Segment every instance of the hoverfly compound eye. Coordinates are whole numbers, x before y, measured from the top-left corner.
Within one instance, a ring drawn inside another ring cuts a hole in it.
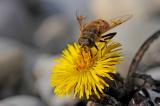
[[[80,38],[78,40],[79,45],[82,45],[83,44],[83,40],[84,39]]]
[[[90,40],[88,38],[84,38],[83,41],[84,45],[89,45],[90,44]]]
[[[92,47],[94,43],[94,41],[90,38],[84,37],[80,37],[78,41],[78,43],[82,46]]]

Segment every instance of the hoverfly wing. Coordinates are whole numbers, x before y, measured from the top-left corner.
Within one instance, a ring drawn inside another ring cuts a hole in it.
[[[80,29],[80,36],[83,36],[82,32],[86,25],[85,21],[86,19],[86,17],[82,15],[80,15],[79,16],[78,11],[76,11],[76,18],[78,22]]]
[[[123,16],[117,17],[113,19],[108,22],[110,27],[110,29],[111,29],[127,21],[132,18],[132,15],[127,14],[129,15],[125,15]]]

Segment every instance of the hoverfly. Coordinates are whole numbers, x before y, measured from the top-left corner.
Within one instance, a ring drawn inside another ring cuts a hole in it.
[[[80,27],[80,36],[78,40],[78,42],[81,46],[83,48],[85,47],[90,48],[95,47],[98,51],[98,48],[95,43],[98,42],[107,42],[105,41],[111,39],[117,34],[116,32],[105,34],[107,35],[103,35],[104,33],[117,26],[123,23],[128,20],[133,16],[131,15],[127,15],[119,17],[113,19],[109,21],[108,22],[102,19],[98,19],[88,24],[86,24],[84,23],[85,17],[83,16],[76,16]]]

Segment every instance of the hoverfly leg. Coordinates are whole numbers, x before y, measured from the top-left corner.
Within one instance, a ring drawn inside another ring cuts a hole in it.
[[[101,51],[102,53],[102,51],[106,46],[109,41],[118,33],[114,32],[112,33],[107,34],[101,37],[104,39],[99,41],[101,42],[105,42],[105,44],[102,48]]]
[[[107,34],[102,36],[102,38],[108,37],[109,36],[113,36],[117,34],[117,32],[111,32],[113,33],[109,33]]]
[[[101,36],[103,37],[100,37],[105,39],[103,40],[108,40],[113,38],[117,33],[115,32],[111,33]]]
[[[105,42],[106,44],[106,41],[102,40],[99,41],[101,42]]]
[[[82,56],[83,59],[85,59],[84,54],[85,51],[86,53],[86,47],[82,45],[81,48],[81,52],[80,52]]]
[[[94,44],[94,48],[95,47],[97,51],[95,55],[95,57],[98,53],[98,49],[99,50],[96,44]]]
[[[102,55],[102,50],[106,47],[107,41],[103,40],[100,40],[100,42],[104,42],[105,44],[101,49],[101,57]]]
[[[94,46],[97,50],[98,51],[99,50],[96,44],[94,44]]]
[[[89,49],[90,55],[92,58],[93,56],[92,51]]]

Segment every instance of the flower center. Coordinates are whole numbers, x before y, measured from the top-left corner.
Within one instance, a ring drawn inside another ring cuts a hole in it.
[[[75,60],[75,67],[77,71],[80,71],[85,70],[89,68],[93,65],[94,61],[93,57],[92,56],[91,50],[86,50],[82,49],[80,52],[80,53],[77,60]]]

